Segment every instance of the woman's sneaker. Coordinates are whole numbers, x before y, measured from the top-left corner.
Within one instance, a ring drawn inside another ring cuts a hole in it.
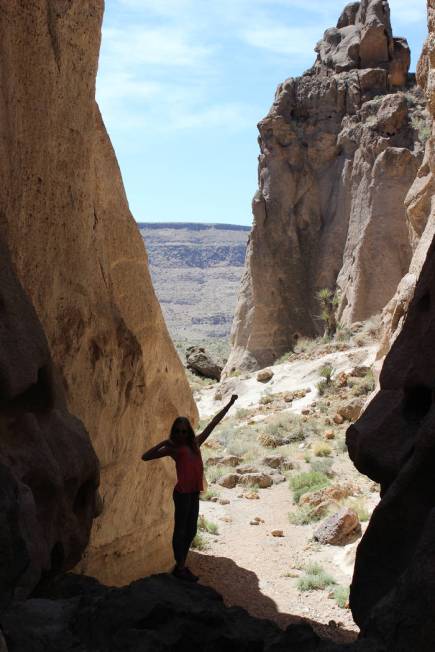
[[[179,579],[190,582],[195,582],[200,578],[196,578],[186,567],[182,569],[175,567],[172,573],[173,576]]]

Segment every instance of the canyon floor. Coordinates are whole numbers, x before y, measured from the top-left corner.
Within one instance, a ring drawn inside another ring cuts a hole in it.
[[[309,621],[320,635],[342,643],[354,640],[358,631],[348,606],[347,593],[352,576],[356,547],[379,498],[378,487],[355,469],[348,456],[345,441],[346,429],[359,413],[374,387],[371,369],[375,359],[376,343],[369,326],[361,327],[344,342],[325,343],[321,340],[304,342],[283,361],[269,368],[273,375],[267,382],[257,380],[257,373],[236,375],[225,379],[221,384],[208,384],[193,377],[195,395],[203,424],[223,405],[231,393],[239,394],[239,401],[205,445],[204,454],[208,487],[201,502],[200,531],[191,554],[191,567],[200,577],[200,582],[214,588],[222,595],[227,606],[243,606],[251,615],[272,620],[282,627],[303,619]],[[321,544],[312,537],[320,525],[344,508],[350,509],[360,522],[361,531],[352,533],[338,545]],[[265,477],[272,481],[271,487],[261,488]],[[294,488],[305,482],[307,486],[300,490]]]

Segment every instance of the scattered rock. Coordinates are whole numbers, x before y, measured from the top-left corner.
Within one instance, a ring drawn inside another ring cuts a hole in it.
[[[337,413],[334,417],[333,420],[335,424],[340,425],[344,423],[344,419],[341,415]]]
[[[213,496],[210,498],[210,502],[216,503],[219,500],[217,496]]]
[[[261,463],[266,466],[268,466],[274,469],[278,469],[281,468],[285,461],[284,457],[281,455],[269,455],[263,458]]]
[[[353,509],[343,508],[330,517],[317,528],[313,536],[314,540],[322,544],[337,545],[342,545],[361,535],[361,525],[358,516]]]
[[[246,465],[238,466],[235,471],[239,474],[243,475],[249,473],[259,473],[259,472],[258,468],[248,464],[244,464]]]
[[[242,458],[238,456],[234,455],[229,455],[222,457],[221,461],[218,464],[218,465],[234,467],[234,468],[240,465],[242,461]]]
[[[300,499],[300,504],[307,504],[312,506],[316,506],[325,503],[329,504],[338,503],[344,499],[353,496],[361,494],[361,490],[355,485],[351,483],[346,483],[342,484],[332,485],[311,493],[303,494]]]
[[[364,404],[364,399],[356,398],[346,405],[339,408],[338,411],[338,415],[342,417],[344,421],[345,420],[352,422],[356,421],[360,415],[362,411]]]
[[[206,460],[205,463],[208,466],[214,466],[222,463],[223,457],[221,456],[217,456],[215,457],[211,457]]]
[[[266,383],[270,381],[274,375],[274,373],[271,369],[267,368],[268,369],[263,369],[257,372],[256,378],[258,382]]]
[[[283,530],[280,530],[276,529],[278,530],[273,530],[271,533],[273,537],[284,537],[284,533]]]
[[[222,498],[218,500],[219,504],[222,505],[226,505],[230,504],[231,501],[227,499]]]
[[[186,354],[186,359],[187,367],[199,375],[208,378],[214,379],[220,381],[222,369],[210,356],[203,347],[193,346],[187,349]]]
[[[248,491],[238,495],[240,496],[237,497],[244,498],[250,500],[259,500],[260,498],[258,492],[252,491]]]
[[[249,522],[251,526],[252,525],[258,526],[259,524],[259,522],[255,520],[252,520]]]
[[[347,384],[348,377],[346,373],[345,372],[341,372],[338,376],[336,380],[337,385],[341,388],[346,386]]]
[[[324,438],[328,440],[331,440],[335,438],[335,434],[333,430],[326,430],[324,434]]]
[[[292,403],[293,399],[293,394],[285,394],[283,398],[286,403]]]
[[[251,487],[253,486],[257,486],[262,489],[272,486],[273,482],[271,477],[263,473],[248,473],[237,477],[240,479],[238,481],[240,485]]]
[[[306,408],[302,410],[301,414],[305,416],[310,415],[311,411],[309,408]]]
[[[222,477],[218,480],[218,484],[223,487],[225,488],[232,489],[237,485],[241,477],[237,474],[227,474]]]
[[[265,522],[263,518],[262,520],[262,518],[257,516],[254,520],[258,522],[259,523],[263,523]]]
[[[274,484],[280,484],[286,481],[286,477],[280,474],[274,473],[272,476],[273,485]]]

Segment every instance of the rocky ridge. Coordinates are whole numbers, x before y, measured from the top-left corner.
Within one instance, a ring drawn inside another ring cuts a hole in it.
[[[238,289],[245,259],[246,245],[250,229],[239,225],[223,224],[171,223],[140,223],[139,227],[148,252],[150,270],[157,295],[169,330],[174,340],[178,343],[184,340],[189,344],[193,341],[221,340],[228,338],[234,313]]]
[[[392,37],[388,2],[381,0],[364,0],[346,7],[335,28],[328,30],[317,46],[317,62],[301,78],[289,79],[279,86],[270,112],[259,124],[260,139],[259,188],[253,200],[254,220],[231,338],[232,351],[225,371],[264,367],[293,347],[295,334],[313,336],[321,331],[320,309],[316,295],[320,289],[327,288],[338,293],[338,320],[345,326],[380,312],[392,297],[400,280],[408,270],[415,241],[409,230],[404,201],[423,158],[424,142],[429,132],[424,96],[409,73],[409,51],[406,41]]]

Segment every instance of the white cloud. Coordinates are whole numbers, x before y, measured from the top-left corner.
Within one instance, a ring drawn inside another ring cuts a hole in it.
[[[130,25],[128,29],[122,29],[111,27],[103,28],[103,42],[104,52],[115,62],[119,65],[125,63],[131,66],[145,65],[174,66],[194,66],[204,60],[211,52],[211,48],[192,41],[183,29],[169,26],[159,27],[151,27],[144,25],[135,26]]]
[[[314,58],[314,46],[321,36],[317,28],[306,28],[286,27],[278,25],[263,26],[265,27],[260,26],[247,28],[241,32],[241,36],[244,41],[252,46],[268,50],[278,54],[308,57]]]

